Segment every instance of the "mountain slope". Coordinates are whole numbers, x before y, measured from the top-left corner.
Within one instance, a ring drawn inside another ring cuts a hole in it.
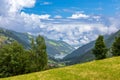
[[[70,54],[65,57],[64,60],[65,62],[66,60],[66,64],[69,64],[67,65],[72,64],[86,62],[90,61],[95,59],[94,55],[92,53],[92,51],[91,51],[94,46],[95,42],[96,41],[93,41],[81,47],[74,51]],[[105,44],[106,44],[108,48],[110,48],[115,38],[115,37],[120,36],[120,31],[117,32],[106,37],[105,38]]]
[[[58,56],[60,57],[61,59],[62,57],[59,56],[62,56],[62,54],[64,58],[65,55],[72,53],[71,52],[75,50],[75,48],[74,48],[70,45],[62,41],[57,41],[49,39],[46,38],[45,41],[46,39],[47,51],[47,52],[51,54],[51,55],[55,57]]]
[[[33,36],[29,34],[25,33],[21,33],[10,30],[5,29],[1,28],[0,29],[0,43],[4,42],[2,43],[8,43],[14,40],[16,40],[23,45],[26,49],[30,48],[30,40]],[[66,43],[62,41],[58,41],[52,40],[45,38],[45,43],[46,41],[48,55],[52,57],[56,57],[54,56],[58,54],[59,55],[65,54],[66,55],[73,51],[75,49],[73,47]]]
[[[44,71],[43,72],[39,72],[28,74],[16,76],[15,77],[3,78],[0,80],[120,80],[119,76],[120,74],[120,57],[116,57],[112,58],[103,60],[95,61],[83,64],[80,64],[67,67],[55,69]]]

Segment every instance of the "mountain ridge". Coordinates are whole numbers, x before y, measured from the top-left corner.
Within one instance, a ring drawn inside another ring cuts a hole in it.
[[[44,36],[47,48],[48,55],[52,57],[55,57],[56,54],[60,55],[63,54],[68,54],[74,50],[74,48],[65,42],[61,41],[57,41],[49,39],[45,37]],[[10,30],[2,28],[0,28],[0,36],[2,36],[6,37],[6,41],[4,42],[10,42],[10,40],[15,40],[22,44],[26,49],[29,49],[30,47],[30,42],[31,38],[35,38],[36,36],[31,35],[27,33],[22,33]]]
[[[68,55],[64,57],[63,61],[65,61],[67,65],[76,64],[77,63],[81,63],[91,61],[95,59],[95,57],[92,53],[92,48],[94,47],[95,41],[93,41],[89,43],[85,45],[84,45],[81,47],[80,47],[74,51],[70,54],[68,54]],[[115,37],[120,36],[120,30],[117,31],[117,32],[105,37],[104,39],[105,41],[106,46],[109,48],[110,48],[115,38]]]

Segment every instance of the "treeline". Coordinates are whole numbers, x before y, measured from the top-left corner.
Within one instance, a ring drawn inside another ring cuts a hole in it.
[[[110,54],[113,56],[120,56],[120,37],[116,37],[114,43],[113,41],[112,47],[108,49],[105,44],[104,39],[104,38],[101,34],[96,40],[95,45],[93,51],[92,49],[94,56],[95,54],[96,60],[107,58],[107,55]]]
[[[46,48],[45,41],[43,37],[39,35],[35,40],[33,38],[31,41],[31,49],[28,50],[24,49],[24,47],[16,41],[15,41],[10,44],[6,44],[1,46],[0,49],[0,77],[6,77],[13,76],[17,75],[22,74],[33,72],[40,71],[46,69],[47,65],[47,61],[48,61],[47,57]]]

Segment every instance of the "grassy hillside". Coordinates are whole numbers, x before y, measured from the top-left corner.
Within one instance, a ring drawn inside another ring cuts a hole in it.
[[[103,60],[90,62],[89,63],[79,64],[72,66],[62,68],[54,69],[46,71],[33,73],[29,74],[22,75],[13,77],[5,78],[0,79],[1,80],[120,80],[120,76],[119,78],[120,72],[120,57],[113,57],[115,58],[111,58]]]

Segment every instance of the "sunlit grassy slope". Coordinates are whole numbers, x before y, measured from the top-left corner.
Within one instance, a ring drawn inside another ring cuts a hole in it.
[[[45,71],[41,72],[39,72],[28,74],[13,77],[5,78],[1,79],[4,80],[120,80],[120,57],[113,57],[115,58],[104,59],[106,60],[95,61],[87,63],[75,65],[67,67],[55,69]]]

